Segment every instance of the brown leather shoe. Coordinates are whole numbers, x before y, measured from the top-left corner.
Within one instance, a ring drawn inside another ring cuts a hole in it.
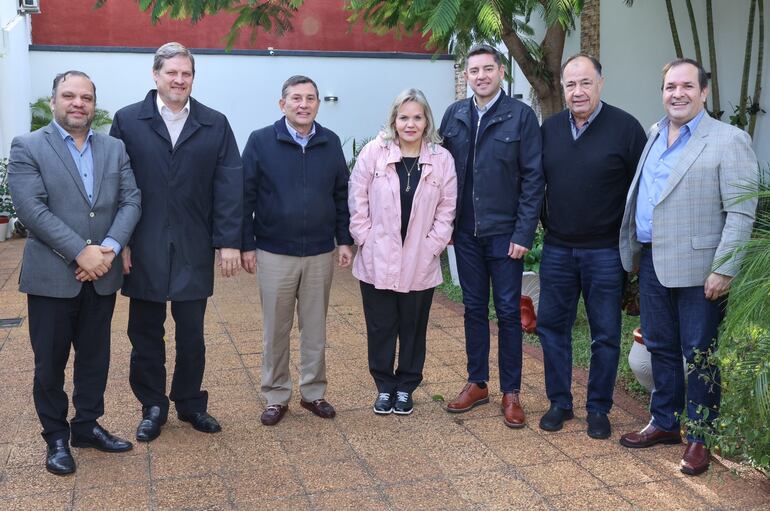
[[[288,410],[288,405],[272,404],[274,405],[268,405],[262,414],[260,419],[263,425],[270,426],[276,425],[279,421],[280,422]]]
[[[675,431],[669,432],[657,428],[650,422],[645,428],[638,432],[633,432],[622,435],[619,441],[621,445],[631,448],[643,448],[652,446],[660,443],[665,444],[677,444],[681,443],[681,436],[680,431]]]
[[[446,410],[451,413],[461,413],[466,412],[479,405],[489,403],[488,391],[488,387],[482,389],[475,383],[467,383],[463,389],[455,399],[446,405]]]
[[[503,414],[503,420],[505,425],[511,428],[517,429],[525,427],[525,414],[520,402],[520,398],[519,393],[508,392],[503,394],[501,407]]]
[[[300,405],[304,408],[310,411],[314,414],[322,418],[333,418],[336,414],[335,410],[332,405],[323,399],[319,399],[311,402],[301,400]]]
[[[704,444],[695,442],[688,442],[687,446],[680,464],[680,471],[689,475],[698,475],[704,472],[708,469],[710,462],[710,455],[709,451]]]

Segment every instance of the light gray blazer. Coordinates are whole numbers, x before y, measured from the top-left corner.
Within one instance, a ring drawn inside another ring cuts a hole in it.
[[[653,211],[653,234],[652,247],[654,268],[660,283],[666,287],[687,287],[702,286],[711,271],[728,276],[736,276],[742,259],[740,254],[725,261],[733,249],[750,238],[754,220],[757,200],[735,202],[734,197],[756,189],[759,177],[757,160],[747,133],[731,125],[715,120],[706,113],[683,149],[679,161],[672,171]],[[628,194],[620,234],[620,252],[623,265],[627,271],[638,268],[640,245],[636,238],[635,216],[640,177],[647,156],[660,127],[657,123],[652,128]]]
[[[66,144],[54,125],[50,124],[34,132],[16,137],[11,144],[8,181],[17,215],[30,232],[24,250],[20,280],[20,291],[30,294],[60,298],[72,298],[80,292],[81,284],[75,277],[77,265],[75,258],[87,244],[100,244],[107,237],[113,237],[123,248],[127,245],[141,212],[140,196],[123,142],[105,135],[95,133],[91,141],[94,166],[94,204],[89,201],[81,178]],[[118,257],[113,263],[109,272],[94,282],[95,292],[104,295],[116,292],[122,285],[122,266]]]

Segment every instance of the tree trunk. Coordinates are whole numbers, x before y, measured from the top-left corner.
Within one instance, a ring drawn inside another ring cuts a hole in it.
[[[583,7],[580,16],[580,52],[589,54],[600,60],[600,4],[601,0],[584,0]]]
[[[763,63],[764,45],[764,0],[758,0],[757,6],[759,13],[759,23],[758,46],[757,64],[753,99],[750,112],[750,116],[748,134],[753,137],[755,129],[757,116],[760,111],[760,105],[759,101],[761,93],[761,87]]]
[[[540,116],[542,120],[545,120],[564,109],[564,105],[562,99],[561,92],[558,91],[544,97],[538,96]]]
[[[560,79],[560,70],[566,31],[558,22],[548,28],[541,44],[543,55],[543,62],[535,61],[531,56],[529,51],[509,22],[503,19],[502,39],[508,50],[530,84],[536,97],[543,119],[563,109],[564,105],[561,94]]]
[[[707,29],[709,52],[711,81],[711,93],[713,104],[713,110],[709,113],[714,119],[720,120],[724,112],[721,110],[718,83],[717,61],[715,43],[712,4],[712,0],[707,0],[706,4],[707,14]]]
[[[666,0],[666,4],[668,16],[675,52],[677,58],[683,58],[683,54],[677,28],[675,19],[671,0]]]
[[[702,66],[703,64],[700,42],[697,25],[693,9],[691,0],[686,0],[686,4],[691,28],[696,55],[696,59]]]
[[[467,82],[464,75],[464,66],[461,62],[456,60],[455,65],[455,100],[461,100],[467,98]]]
[[[750,4],[749,18],[748,23],[744,59],[742,77],[739,100],[739,105],[737,114],[734,118],[736,122],[732,122],[743,130],[748,126],[747,118],[748,88],[751,60],[751,55],[753,43],[753,36],[756,5],[756,0],[752,0]]]

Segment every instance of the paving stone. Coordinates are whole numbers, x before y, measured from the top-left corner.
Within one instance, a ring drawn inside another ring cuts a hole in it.
[[[209,411],[223,423],[222,433],[205,435],[178,420],[173,405],[161,436],[151,443],[137,443],[130,453],[109,454],[90,449],[73,449],[79,469],[74,476],[58,477],[48,474],[43,467],[45,448],[31,395],[34,362],[28,338],[28,322],[0,333],[0,510],[63,510],[257,510],[389,510],[602,509],[681,509],[766,510],[770,497],[770,481],[745,468],[738,477],[716,461],[707,474],[691,479],[678,470],[684,446],[663,446],[634,450],[619,446],[619,435],[643,427],[649,418],[645,406],[616,388],[612,438],[598,442],[585,436],[585,371],[573,371],[573,390],[576,418],[555,434],[541,431],[536,424],[550,404],[544,390],[542,351],[537,346],[524,346],[522,399],[528,420],[526,427],[515,431],[502,424],[494,325],[490,361],[490,403],[463,414],[448,414],[443,407],[463,388],[467,376],[462,308],[437,294],[429,323],[424,382],[414,393],[415,411],[411,416],[377,416],[371,411],[376,392],[367,364],[366,331],[358,284],[348,270],[336,270],[331,294],[327,333],[327,397],[339,412],[334,420],[320,419],[298,406],[299,333],[296,322],[290,333],[292,377],[295,391],[286,418],[274,428],[261,425],[259,418],[266,404],[259,390],[263,336],[256,278],[243,274],[229,280],[217,277],[204,328],[207,341],[207,364],[204,386],[210,393]],[[114,433],[132,440],[142,409],[127,384],[131,346],[126,334],[129,299],[118,295],[114,317],[110,371],[101,423]],[[15,290],[23,239],[0,244],[0,317],[26,316],[26,299]],[[173,376],[175,329],[169,313],[166,325],[167,389]],[[65,391],[72,396],[72,355],[65,373]],[[14,273],[3,284],[6,266]],[[438,394],[445,402],[432,400]]]

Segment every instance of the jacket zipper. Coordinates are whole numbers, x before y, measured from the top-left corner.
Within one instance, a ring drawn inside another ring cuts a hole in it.
[[[478,223],[477,219],[476,206],[475,207],[476,202],[475,187],[476,181],[475,166],[475,162],[477,153],[478,143],[478,138],[480,126],[483,114],[479,116],[476,128],[476,133],[474,141],[474,156],[472,162],[472,166],[471,170],[474,175],[473,181],[474,180],[472,192],[472,203],[474,214],[474,236],[477,237],[477,227]]]

